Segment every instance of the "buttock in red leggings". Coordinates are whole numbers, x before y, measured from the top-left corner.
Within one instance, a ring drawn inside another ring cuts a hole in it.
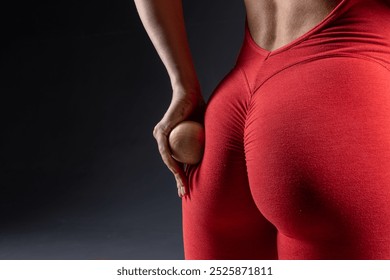
[[[342,0],[321,23],[291,43],[273,51],[264,50],[253,41],[246,22],[244,41],[235,66],[220,83],[209,99],[205,115],[206,146],[202,161],[186,170],[189,180],[189,195],[182,200],[185,259],[390,259],[390,19],[390,6],[381,0]]]

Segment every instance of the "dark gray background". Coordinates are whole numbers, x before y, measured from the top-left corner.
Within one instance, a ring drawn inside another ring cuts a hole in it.
[[[161,160],[152,132],[154,126],[162,117],[170,102],[171,90],[167,74],[142,25],[132,1],[128,0],[46,1],[14,2],[2,7],[1,100],[1,130],[0,243],[0,259],[183,259],[181,219],[181,201],[178,197],[174,179]],[[243,39],[245,13],[243,1],[203,0],[183,1],[189,41],[206,101],[221,79],[233,66]]]

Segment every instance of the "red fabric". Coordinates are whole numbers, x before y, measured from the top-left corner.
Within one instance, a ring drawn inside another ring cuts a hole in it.
[[[190,194],[182,200],[185,259],[390,259],[390,7],[384,0],[343,0],[323,21],[310,31],[287,45],[271,52],[261,48],[252,40],[246,23],[244,41],[235,65],[214,91],[208,102],[205,117],[206,144],[203,160],[188,169]]]

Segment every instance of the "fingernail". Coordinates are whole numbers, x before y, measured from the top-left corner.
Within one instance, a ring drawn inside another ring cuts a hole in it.
[[[184,197],[186,195],[185,188],[186,187],[181,186],[181,192]]]

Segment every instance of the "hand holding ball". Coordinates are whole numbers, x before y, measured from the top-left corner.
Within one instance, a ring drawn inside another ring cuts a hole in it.
[[[169,136],[169,144],[171,149],[172,157],[178,161],[187,164],[195,164],[199,162],[202,158],[204,149],[205,135],[204,129],[201,123],[190,121],[183,121],[173,128]]]

